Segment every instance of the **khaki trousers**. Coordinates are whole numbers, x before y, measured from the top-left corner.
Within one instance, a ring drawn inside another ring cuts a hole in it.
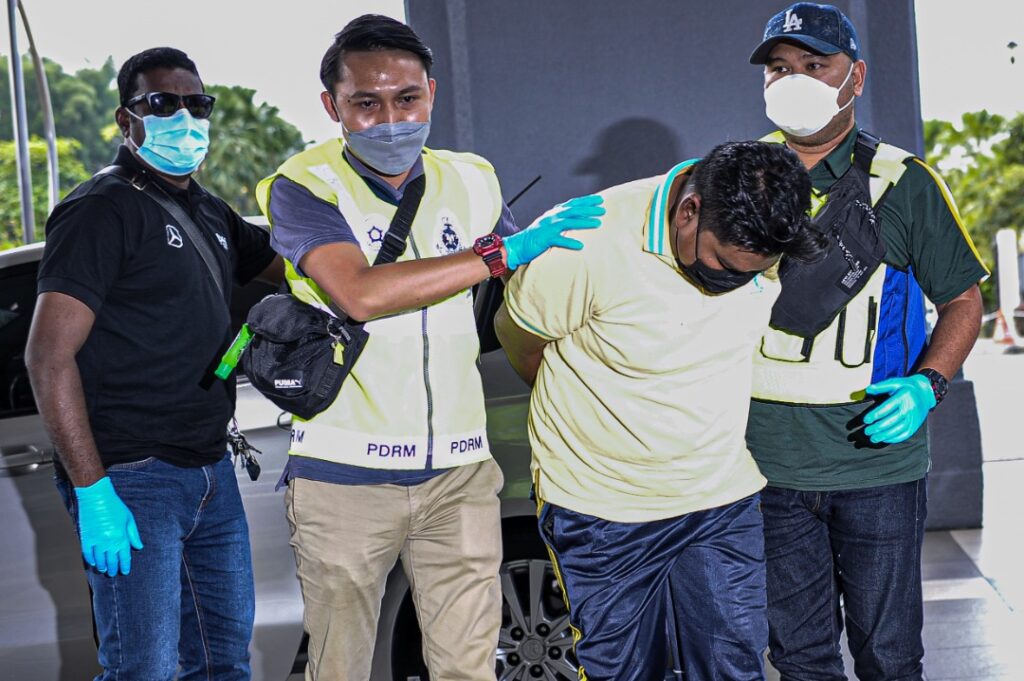
[[[423,650],[431,678],[436,681],[482,681],[495,679],[495,654],[501,619],[501,594],[498,576],[502,548],[498,493],[504,483],[501,471],[493,459],[453,469],[420,485],[341,485],[296,478],[290,482],[285,501],[304,604],[304,623],[309,639],[306,681],[368,681],[386,577],[399,558],[409,580],[423,637]]]

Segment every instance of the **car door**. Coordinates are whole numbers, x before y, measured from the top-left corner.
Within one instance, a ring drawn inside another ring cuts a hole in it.
[[[53,450],[36,409],[25,366],[25,347],[36,296],[36,274],[41,244],[0,253],[0,546],[3,552],[0,577],[0,677],[45,681],[89,678],[98,672],[88,589],[73,525],[54,486],[52,458]]]

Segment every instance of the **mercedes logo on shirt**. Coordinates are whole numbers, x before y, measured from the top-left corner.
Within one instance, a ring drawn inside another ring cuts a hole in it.
[[[173,225],[167,224],[165,228],[167,235],[167,241],[168,245],[177,248],[181,248],[183,244],[183,240],[178,228]]]

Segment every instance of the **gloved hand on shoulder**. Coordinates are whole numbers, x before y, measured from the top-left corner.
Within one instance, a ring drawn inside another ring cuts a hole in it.
[[[583,244],[579,241],[564,235],[563,231],[581,229],[592,229],[601,226],[600,216],[604,215],[603,198],[597,195],[589,195],[572,199],[560,205],[557,211],[540,218],[527,228],[503,240],[507,256],[507,266],[509,270],[514,270],[521,265],[527,264],[552,247],[558,247],[574,250],[582,250]]]

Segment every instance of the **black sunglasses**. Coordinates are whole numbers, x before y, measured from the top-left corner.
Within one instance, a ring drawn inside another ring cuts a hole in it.
[[[160,117],[168,117],[174,115],[184,102],[184,106],[195,119],[206,119],[211,115],[215,101],[215,97],[207,94],[197,94],[181,95],[165,92],[148,92],[137,96],[124,103],[124,107],[129,108],[143,101],[147,101],[153,115]]]

